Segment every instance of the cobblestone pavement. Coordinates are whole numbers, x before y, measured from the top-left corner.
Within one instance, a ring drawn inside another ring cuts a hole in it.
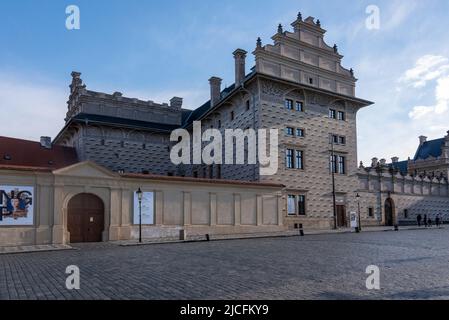
[[[78,245],[77,250],[5,255],[0,256],[0,299],[289,299],[449,299],[449,229],[435,229],[394,232],[375,232],[356,234],[332,234],[301,237],[254,239],[124,247],[111,244],[94,244]],[[378,265],[381,271],[381,291],[368,291],[365,286],[366,275],[365,270],[368,265]],[[81,290],[68,291],[65,287],[67,265],[78,265],[81,273]]]

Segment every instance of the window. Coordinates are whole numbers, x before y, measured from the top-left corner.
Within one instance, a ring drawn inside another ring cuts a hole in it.
[[[250,102],[248,99],[246,102],[246,110],[249,111],[250,109]]]
[[[287,214],[290,216],[298,215],[303,216],[307,215],[306,214],[306,200],[304,195],[288,195],[287,210]]]
[[[334,119],[336,119],[336,110],[332,109],[329,109],[329,118]]]
[[[146,143],[142,144],[142,149],[145,150],[146,148],[146,144],[144,144]]]
[[[332,156],[331,154],[330,159],[330,169],[331,173],[337,173],[337,156]]]
[[[311,84],[312,86],[313,82],[313,78],[309,78],[309,84]]]
[[[231,111],[230,116],[232,121],[233,119],[234,121],[234,111]]]
[[[296,196],[294,195],[288,195],[287,210],[287,214],[290,215],[296,215],[296,205],[295,207],[296,200]]]
[[[121,141],[121,146],[122,148],[125,147],[125,142],[123,141]]]
[[[336,135],[331,135],[331,143],[338,144],[338,136]]]
[[[338,120],[345,121],[345,112],[339,111],[338,112]]]
[[[305,132],[304,129],[299,128],[297,129],[296,130],[296,136],[299,137],[303,137],[305,136]]]
[[[222,175],[221,170],[221,165],[217,165],[217,178],[220,179],[221,179],[221,173]]]
[[[296,163],[296,169],[301,169],[302,171],[303,167],[303,151],[297,150],[296,151],[296,160],[295,165]]]
[[[212,166],[208,166],[208,170],[209,178],[212,179],[213,177],[213,167]]]
[[[338,173],[340,174],[344,174],[346,173],[345,168],[345,157],[343,156],[338,156]]]
[[[304,216],[306,215],[305,200],[305,196],[303,195],[298,195],[298,215]]]
[[[289,99],[286,99],[285,102],[285,108],[289,110],[293,110],[293,100]]]
[[[286,135],[293,136],[294,134],[294,129],[291,127],[287,127],[285,131],[286,133]]]
[[[336,155],[332,156],[331,154],[330,159],[330,169],[331,173],[335,173],[344,174],[346,173],[346,160],[344,156],[338,156]]]
[[[221,128],[221,120],[218,120],[218,128]]]
[[[286,152],[286,166],[288,169],[292,169],[294,168],[293,161],[293,154],[294,150],[292,149],[287,149]]]
[[[371,207],[369,208],[368,209],[368,216],[370,217],[374,217],[374,211],[372,207]]]
[[[340,136],[332,134],[330,136],[330,143],[344,145],[346,144],[346,138],[344,136]]]
[[[304,111],[303,104],[302,102],[298,101],[296,101],[296,111],[302,112]]]
[[[105,145],[105,141],[106,140],[102,139],[101,138],[100,145],[104,146]]]

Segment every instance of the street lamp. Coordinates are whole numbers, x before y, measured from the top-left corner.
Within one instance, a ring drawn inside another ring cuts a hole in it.
[[[362,229],[361,223],[360,208],[360,199],[361,197],[358,192],[356,196],[356,197],[358,205],[358,226],[360,232]]]
[[[333,207],[334,228],[336,230],[338,226],[337,217],[336,197],[335,182],[335,173],[337,166],[334,150],[334,138],[332,134],[331,137],[331,163],[330,163],[332,179],[332,187]]]
[[[141,205],[142,201],[143,193],[140,187],[139,188],[136,193],[138,198],[139,204],[139,243],[143,242],[142,241],[142,218]]]

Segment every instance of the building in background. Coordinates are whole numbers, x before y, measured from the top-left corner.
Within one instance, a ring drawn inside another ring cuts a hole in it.
[[[429,142],[422,136],[415,159],[401,162],[395,157],[392,164],[374,159],[370,168],[357,165],[357,112],[373,103],[356,96],[356,80],[353,70],[344,68],[337,45],[327,45],[324,39],[325,32],[320,21],[312,17],[304,18],[299,14],[288,32],[280,24],[270,44],[265,45],[258,38],[254,50],[255,64],[247,73],[246,66],[247,52],[241,48],[234,51],[235,83],[225,89],[221,87],[222,80],[217,76],[209,78],[210,100],[193,110],[183,109],[183,98],[173,97],[168,104],[123,97],[120,92],[109,94],[88,90],[79,73],[73,71],[65,125],[54,140],[43,137],[40,144],[6,138],[0,139],[1,152],[0,175],[5,183],[2,206],[6,219],[11,219],[10,213],[16,187],[32,187],[34,210],[33,225],[10,227],[2,236],[0,243],[62,243],[77,241],[136,239],[136,230],[134,193],[141,184],[151,196],[154,220],[145,227],[145,237],[174,237],[181,231],[194,236],[209,233],[219,236],[284,231],[300,227],[329,229],[335,227],[349,227],[349,216],[359,213],[364,225],[391,225],[412,219],[419,213],[432,216],[449,214],[448,170],[449,166],[449,137]],[[277,129],[279,133],[278,170],[274,175],[262,176],[260,164],[174,165],[170,160],[170,135],[173,130],[183,128],[192,132],[194,121],[201,121],[202,130],[213,128],[223,133],[225,129]],[[23,197],[14,202],[20,207],[20,201],[30,203],[30,197]]]

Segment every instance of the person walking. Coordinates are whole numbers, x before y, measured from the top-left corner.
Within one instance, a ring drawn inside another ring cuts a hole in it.
[[[422,218],[421,214],[418,214],[417,219],[418,227],[422,226],[421,225]]]
[[[424,217],[424,226],[427,227],[428,225],[427,214],[425,214]]]
[[[435,220],[437,228],[439,228],[440,224],[440,220],[439,213],[436,217],[436,220]]]
[[[431,227],[432,227],[432,221],[430,217],[429,216],[428,222],[428,226]]]

